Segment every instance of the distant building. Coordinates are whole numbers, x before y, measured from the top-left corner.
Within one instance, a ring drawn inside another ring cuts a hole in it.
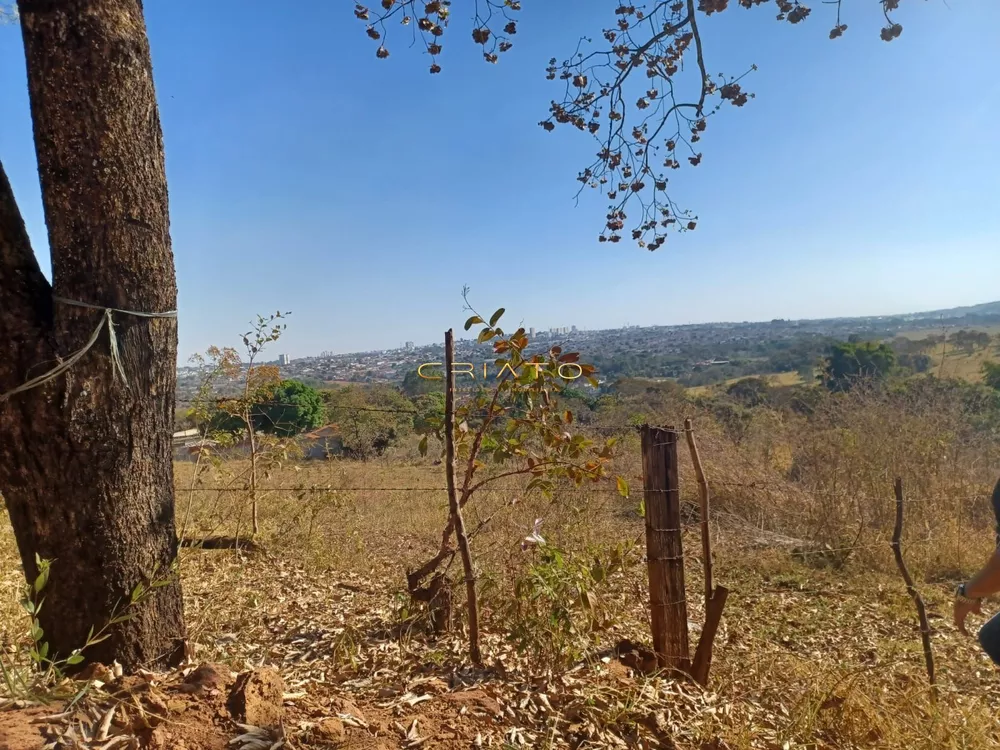
[[[278,357],[278,364],[282,366],[286,366],[290,364],[291,360],[290,356],[286,354],[280,354]]]
[[[531,338],[534,338],[535,336],[535,329],[536,328],[532,327],[529,330],[529,334]]]
[[[577,326],[573,325],[572,327],[571,325],[571,332],[576,333],[577,331]]]
[[[409,351],[414,349],[414,342],[410,341],[406,341],[408,342],[405,342],[405,349]]]
[[[174,460],[179,461],[189,460],[194,462],[202,451],[210,449],[218,445],[217,441],[203,439],[199,430],[196,428],[173,433],[172,439]]]

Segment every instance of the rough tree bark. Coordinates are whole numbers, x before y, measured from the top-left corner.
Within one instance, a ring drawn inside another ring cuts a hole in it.
[[[0,394],[45,371],[87,342],[103,312],[58,302],[55,297],[126,310],[162,313],[176,308],[176,287],[169,231],[164,152],[142,6],[140,0],[20,0],[19,6],[35,141],[52,263],[52,286],[40,272],[10,186],[0,164],[0,388]],[[0,403],[0,482],[28,582],[36,577],[35,555],[54,560],[40,619],[52,652],[63,656],[84,643],[91,625],[100,630],[115,610],[121,611],[134,587],[159,569],[165,576],[179,548],[175,532],[171,440],[176,372],[176,321],[115,314],[116,331],[128,387],[113,378],[107,333],[66,375]],[[134,618],[113,628],[112,637],[84,653],[89,661],[120,661],[126,669],[175,663],[182,658],[185,635],[180,583],[166,585],[132,611]]]

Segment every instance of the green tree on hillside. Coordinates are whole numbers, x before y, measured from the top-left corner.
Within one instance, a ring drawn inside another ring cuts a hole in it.
[[[772,387],[766,378],[750,377],[741,380],[731,385],[726,392],[728,396],[744,406],[752,408],[767,403],[772,390]]]
[[[345,453],[350,456],[364,460],[381,455],[400,438],[412,432],[415,412],[414,404],[396,389],[385,385],[363,386],[353,385],[321,392],[325,403],[328,419],[339,426]]]
[[[413,400],[416,413],[413,418],[413,425],[416,432],[422,434],[439,429],[445,414],[445,394],[441,392],[422,394]]]
[[[849,343],[845,342],[833,345],[826,359],[821,376],[822,381],[827,388],[833,391],[847,391],[860,380],[882,380],[889,376],[897,366],[896,355],[890,346],[884,343],[868,342]]]
[[[988,386],[996,390],[1000,391],[1000,363],[992,362],[984,362],[982,370],[983,368],[984,383]]]
[[[325,418],[325,408],[320,394],[315,388],[295,380],[283,380],[276,388],[271,399],[258,405],[254,410],[253,417],[258,430],[275,434],[281,437],[289,437],[321,426]]]
[[[435,380],[421,377],[416,370],[406,372],[401,388],[402,391],[406,396],[413,397],[424,394],[439,393],[443,396],[444,390],[444,380]]]
[[[318,390],[296,380],[283,380],[261,391],[249,407],[248,414],[254,431],[284,437],[290,437],[322,425],[325,418],[324,406]],[[206,428],[210,433],[238,433],[247,429],[246,415],[236,412],[227,402],[223,402],[209,413]],[[270,366],[261,366],[261,370],[275,370]]]
[[[991,341],[991,337],[988,333],[981,331],[964,330],[963,328],[951,336],[951,341],[956,348],[969,354],[973,353],[978,348],[988,348]]]
[[[929,355],[922,353],[905,353],[899,355],[898,362],[900,366],[911,370],[915,373],[923,373],[928,372],[931,368],[932,360]]]

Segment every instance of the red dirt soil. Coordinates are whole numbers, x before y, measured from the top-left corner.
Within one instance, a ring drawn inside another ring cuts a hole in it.
[[[99,747],[119,735],[122,739],[109,747],[119,750],[140,748],[154,750],[239,750],[229,742],[245,732],[241,724],[270,728],[273,740],[294,734],[294,748],[341,748],[345,750],[385,750],[406,746],[434,747],[443,750],[469,749],[479,734],[496,725],[504,710],[486,691],[475,688],[453,693],[442,680],[427,680],[422,694],[435,697],[395,711],[382,705],[365,705],[363,709],[348,700],[335,696],[310,695],[307,700],[285,701],[280,674],[267,668],[235,675],[224,665],[206,664],[171,675],[146,674],[118,678],[87,695],[66,717],[66,704],[15,707],[0,711],[0,750],[40,750],[68,730],[93,743],[80,746]],[[110,708],[115,708],[111,721],[105,720]]]

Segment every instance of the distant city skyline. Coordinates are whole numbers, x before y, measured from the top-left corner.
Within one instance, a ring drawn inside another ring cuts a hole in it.
[[[1000,299],[978,300],[949,307],[938,307],[882,313],[870,315],[846,315],[822,317],[797,318],[777,316],[765,319],[699,321],[686,323],[670,323],[630,324],[584,328],[575,325],[544,328],[524,326],[530,338],[577,333],[593,333],[618,330],[667,327],[744,325],[751,324],[766,324],[775,321],[787,321],[793,323],[808,323],[844,319],[872,319],[923,316],[935,313],[993,304],[1000,304]],[[339,351],[327,349],[316,352],[309,352],[290,356],[291,360],[318,357],[331,357],[357,353],[405,351],[443,345],[443,334],[440,341],[429,340],[422,342],[408,341],[386,346],[354,349]],[[464,342],[474,341],[476,326],[468,333],[459,326],[454,326],[457,341]],[[275,361],[281,362],[286,355],[282,354]],[[186,360],[178,359],[181,366],[186,364]],[[504,328],[502,319],[498,325]]]

